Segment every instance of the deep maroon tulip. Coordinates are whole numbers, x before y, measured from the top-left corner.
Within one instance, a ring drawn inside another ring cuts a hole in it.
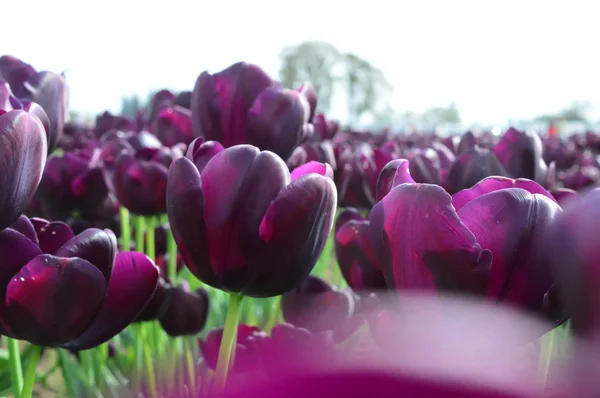
[[[97,161],[100,154],[100,150],[91,160],[81,153],[69,152],[65,153],[61,156],[52,156],[48,159],[40,185],[40,193],[47,205],[62,212],[70,213],[74,210],[86,211],[94,209],[102,204],[106,198],[108,191],[104,180],[103,171]]]
[[[457,155],[460,155],[469,151],[477,147],[477,139],[471,131],[468,131],[462,135],[458,143],[456,151]]]
[[[172,287],[172,295],[165,312],[160,316],[159,320],[162,328],[168,335],[173,337],[187,335],[196,335],[203,329],[207,321],[209,306],[209,297],[207,291],[201,288],[194,292],[190,292],[188,283],[185,280],[180,286]]]
[[[45,129],[39,118],[23,110],[13,110],[6,112],[0,109],[0,164],[2,168],[0,175],[0,229],[6,228],[22,214],[33,198],[41,179],[47,156],[47,145]]]
[[[406,155],[407,160],[410,162],[410,173],[415,182],[441,185],[441,165],[438,153],[434,150],[430,148],[424,150],[415,150],[409,151]]]
[[[149,160],[137,160],[132,153],[122,152],[116,160],[113,184],[118,201],[134,214],[141,215],[154,215],[166,213],[166,194],[168,170],[166,166],[160,162]]]
[[[341,330],[354,314],[354,301],[350,292],[339,290],[316,276],[308,276],[298,287],[282,296],[281,304],[283,317],[286,322],[306,329],[312,332],[331,331]]]
[[[375,202],[375,193],[377,181],[379,173],[375,164],[371,148],[367,145],[361,145],[361,147],[353,150],[349,149],[339,157],[337,163],[338,171],[335,176],[339,199],[339,205],[343,207],[347,207],[370,208]]]
[[[371,242],[369,225],[369,221],[366,220],[355,211],[346,209],[341,213],[336,222],[335,231],[335,249],[336,255],[341,272],[349,286],[356,292],[385,289],[386,287],[384,278]]]
[[[37,74],[36,70],[30,65],[13,56],[8,55],[0,56],[0,79],[6,80],[18,97],[23,97],[26,92],[25,84]]]
[[[233,359],[232,370],[235,372],[243,372],[251,370],[255,368],[252,363],[257,361],[253,358],[248,346],[249,341],[259,335],[264,334],[259,328],[242,324],[238,326],[235,351],[235,356]],[[218,358],[223,332],[223,328],[211,330],[204,340],[198,339],[199,348],[205,363],[210,369],[215,370],[217,365]]]
[[[565,188],[558,188],[550,191],[551,194],[558,203],[563,207],[567,204],[573,201],[574,202],[580,200],[581,198],[580,194],[575,191],[571,189]]]
[[[196,82],[191,101],[192,120],[195,135],[219,142],[225,147],[243,144],[255,145],[262,150],[271,150],[284,159],[288,158],[296,146],[312,132],[312,126],[309,122],[311,111],[310,103],[303,93],[285,88],[272,80],[256,65],[241,62],[213,75],[205,71],[201,73]]]
[[[331,140],[335,136],[339,129],[339,124],[333,120],[328,120],[322,113],[316,115],[313,123],[314,125],[314,133],[313,138],[321,140]]]
[[[96,116],[94,131],[96,137],[100,137],[107,132],[111,130],[126,131],[130,131],[134,130],[134,121],[128,118],[121,116],[116,116],[107,111],[104,112]]]
[[[590,338],[600,338],[600,264],[598,260],[600,256],[600,245],[598,245],[598,237],[600,233],[600,189],[594,189],[588,193],[580,200],[566,205],[563,213],[555,223],[552,229],[548,234],[548,243],[544,250],[549,250],[557,276],[557,281],[560,298],[566,307],[566,311],[571,319],[571,327],[574,332],[583,337]]]
[[[159,277],[157,283],[156,288],[152,296],[143,310],[134,321],[138,322],[156,320],[163,316],[167,311],[170,305],[174,290],[171,285],[163,277]]]
[[[147,125],[152,129],[155,127],[157,119],[162,111],[173,106],[176,97],[171,91],[164,89],[155,93],[152,98],[150,102],[149,106],[147,110]]]
[[[296,148],[290,157],[287,162],[288,167],[292,170],[300,166],[309,162],[313,161],[330,164],[335,174],[337,167],[333,147],[330,141],[320,141],[316,142],[312,141],[311,142],[307,142]]]
[[[135,134],[130,134],[127,136],[127,140],[132,147],[137,151],[144,149],[158,149],[163,146],[159,139],[153,134],[147,131],[143,131]]]
[[[187,109],[177,106],[163,109],[158,116],[156,122],[155,133],[157,137],[165,146],[172,147],[179,143],[190,144],[194,139],[191,117],[191,112]]]
[[[486,149],[474,148],[458,156],[449,169],[446,177],[445,188],[448,192],[452,194],[471,187],[484,178],[491,176],[508,176],[508,172],[503,167],[494,153]]]
[[[600,186],[600,168],[592,166],[581,167],[576,165],[571,168],[559,174],[559,178],[565,187],[577,191],[588,189]]]
[[[380,172],[377,183],[376,191],[377,203],[395,186],[405,183],[412,183],[416,182],[412,178],[409,168],[409,161],[405,159],[395,159],[386,164]]]
[[[533,181],[488,178],[466,192],[459,192],[453,207],[453,198],[440,187],[426,184],[403,184],[395,187],[373,209],[370,216],[371,238],[388,286],[398,289],[437,289],[484,294],[490,298],[535,311],[542,311],[544,297],[554,282],[547,254],[543,249],[545,232],[561,212],[560,207],[548,192]],[[404,229],[405,225],[412,225],[411,230]]]
[[[308,122],[312,124],[315,116],[315,112],[318,100],[316,91],[310,82],[305,82],[299,87],[297,91],[305,97],[309,103],[310,111]]]
[[[185,263],[192,273],[202,281],[216,288],[243,295],[258,297],[268,297],[282,294],[292,289],[308,276],[322,251],[332,226],[335,211],[336,195],[330,166],[312,162],[290,172],[282,159],[270,151],[260,152],[256,147],[241,145],[220,151],[209,160],[201,171],[187,158],[177,159],[170,168],[167,192],[167,209],[174,236]]]
[[[0,322],[5,335],[43,346],[58,346],[80,350],[90,348],[107,341],[126,327],[142,310],[154,292],[158,278],[158,270],[145,255],[131,252],[120,253],[115,260],[117,245],[115,236],[108,230],[89,229],[75,237],[66,224],[59,222],[50,223],[40,219],[30,220],[23,216],[10,227],[0,232],[0,244],[6,259],[0,283],[2,294],[2,304],[0,308]]]
[[[525,178],[533,180],[541,184],[545,182],[547,170],[547,166],[542,157],[542,153],[543,149],[542,142],[538,134],[532,131],[520,131],[511,127],[505,133],[493,149],[498,159],[508,173],[508,176],[514,178]]]

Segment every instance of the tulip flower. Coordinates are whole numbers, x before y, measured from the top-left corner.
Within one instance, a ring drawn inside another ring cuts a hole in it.
[[[285,160],[289,157],[294,149],[303,139],[311,134],[313,128],[309,121],[311,114],[311,104],[305,93],[283,88],[269,77],[257,65],[239,62],[222,71],[212,75],[206,71],[201,73],[196,82],[191,101],[192,120],[195,136],[220,142],[225,148],[241,144],[248,144],[256,146],[262,150],[273,151]]]
[[[50,222],[40,219],[28,219],[22,215],[11,227],[0,231],[0,247],[8,260],[3,268],[0,289],[3,295],[0,310],[0,322],[2,334],[43,346],[59,346],[71,349],[83,350],[94,347],[108,340],[125,328],[142,311],[154,292],[158,278],[158,268],[143,254],[127,252],[121,253],[115,258],[117,248],[115,235],[108,230],[89,229],[75,237],[67,225],[61,222]]]
[[[90,160],[84,153],[67,152],[60,156],[53,155],[48,159],[40,185],[40,193],[47,206],[60,212],[69,214],[74,210],[84,211],[88,210],[92,211],[103,203],[109,193],[104,180],[103,171],[98,162],[100,153],[98,149]]]
[[[384,278],[371,242],[369,225],[369,221],[364,219],[355,209],[345,209],[337,218],[335,231],[335,251],[340,269],[345,280],[352,289],[357,292],[385,289],[386,287]]]
[[[182,108],[178,106],[173,107],[165,108],[159,114],[156,120],[155,133],[158,139],[166,146],[171,147],[181,143],[189,144],[195,139],[192,126],[191,113],[188,109]]]
[[[205,163],[200,160],[214,154],[201,151],[215,146],[205,143],[187,154],[193,158],[178,158],[170,168],[167,192],[167,211],[176,242],[186,265],[195,276],[211,286],[237,294],[258,297],[269,297],[282,294],[296,287],[310,272],[319,257],[333,223],[336,197],[330,166],[312,162],[290,172],[281,158],[268,151],[261,152],[255,147],[244,145],[228,148],[217,153]]]
[[[165,311],[159,318],[161,326],[169,336],[195,335],[203,329],[207,321],[209,305],[209,297],[207,291],[201,288],[194,292],[190,292],[188,283],[184,281],[181,285],[172,288],[171,296]]]
[[[328,120],[322,113],[315,115],[314,126],[314,138],[322,141],[325,140],[331,140],[336,134],[339,130],[339,125],[336,121],[332,120]]]
[[[242,324],[237,327],[236,348],[236,356],[232,365],[233,372],[246,372],[252,369],[252,365],[253,359],[249,350],[249,340],[255,338],[257,335],[264,334],[259,328]],[[223,336],[223,327],[209,332],[205,339],[198,339],[198,344],[205,363],[211,370],[216,370],[219,350]]]
[[[295,289],[282,295],[281,305],[283,317],[286,322],[306,329],[312,332],[333,331],[341,330],[347,324],[354,313],[354,300],[351,293],[347,291],[341,291],[315,276],[310,276]]]
[[[529,180],[515,180],[499,177],[485,178],[471,189],[457,193],[453,198],[437,185],[407,183],[396,186],[374,207],[370,215],[370,226],[372,242],[388,286],[398,289],[441,290],[479,295],[536,312],[542,312],[544,298],[554,281],[547,252],[543,250],[545,232],[562,211],[554,198],[538,184]]]
[[[189,110],[191,107],[191,100],[192,92],[187,90],[179,93],[178,93],[174,99],[174,105],[184,108]]]
[[[0,175],[0,229],[4,229],[17,219],[25,210],[27,206],[31,201],[40,182],[46,161],[47,147],[46,134],[42,122],[36,115],[25,110],[11,110],[7,111],[0,109],[0,158],[0,162],[3,166]]]
[[[101,114],[97,116],[95,121],[94,132],[97,137],[101,137],[105,133],[111,130],[126,131],[131,131],[135,129],[135,125],[134,121],[128,118],[121,116],[116,116],[107,111],[106,111]]]
[[[547,170],[547,166],[542,156],[543,144],[538,134],[532,131],[520,131],[514,128],[510,128],[505,133],[493,149],[498,159],[508,173],[508,176],[514,178],[525,178],[533,180],[541,184],[545,181]]]
[[[490,176],[508,176],[508,173],[499,161],[494,152],[484,149],[474,148],[458,156],[455,161],[450,167],[447,174],[444,188],[451,194],[452,194],[464,189],[470,188],[483,179]]]
[[[600,231],[600,189],[596,188],[588,193],[579,200],[568,203],[564,209],[564,213],[557,219],[552,228],[548,233],[547,245],[544,249],[548,251],[556,272],[559,297],[564,304],[566,313],[571,318],[571,329],[579,336],[590,339],[600,337],[600,263],[598,263],[599,247],[597,241]]]
[[[49,127],[46,132],[48,154],[53,151],[61,137],[67,110],[68,94],[68,87],[65,78],[61,75],[46,71],[36,72],[34,68],[18,59],[14,57],[5,55],[0,58],[0,77],[8,81],[17,98],[39,104],[44,110],[49,120]]]

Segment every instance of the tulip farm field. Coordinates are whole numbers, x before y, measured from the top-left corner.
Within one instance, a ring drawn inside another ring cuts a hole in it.
[[[481,130],[443,138],[431,133],[394,134],[388,131],[354,131],[318,112],[318,94],[308,82],[297,88],[284,88],[256,65],[239,62],[217,73],[202,72],[191,90],[177,93],[162,89],[133,118],[104,112],[90,125],[67,120],[69,86],[63,75],[37,69],[14,56],[1,56],[0,61],[0,253],[0,395],[8,397],[289,397],[598,397],[600,381],[600,135],[594,132],[561,137],[508,128],[499,135]]]

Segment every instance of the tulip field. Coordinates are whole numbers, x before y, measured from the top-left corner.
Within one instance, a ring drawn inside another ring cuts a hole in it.
[[[65,76],[36,68],[12,56],[1,56],[0,69],[0,397],[289,397],[599,397],[600,385],[600,135],[594,131],[562,137],[509,128],[499,135],[481,130],[443,138],[432,133],[397,134],[391,131],[354,131],[318,112],[318,93],[308,81],[299,88],[285,88],[256,65],[240,62],[216,73],[202,72],[189,92],[159,91],[134,118],[104,112],[90,125],[67,119],[69,86]]]

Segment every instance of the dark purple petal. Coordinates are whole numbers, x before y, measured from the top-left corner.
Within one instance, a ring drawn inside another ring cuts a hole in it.
[[[19,232],[31,240],[34,244],[38,245],[39,243],[37,234],[36,229],[33,224],[31,220],[26,216],[22,215],[12,224],[8,227]]]
[[[25,102],[23,108],[26,111],[31,115],[37,117],[40,121],[44,127],[46,135],[47,141],[49,143],[51,138],[50,134],[51,128],[50,121],[48,116],[42,107],[38,104],[34,102]],[[47,153],[51,153],[50,151]]]
[[[456,152],[459,156],[460,155],[469,151],[472,149],[476,148],[477,144],[477,140],[473,133],[471,131],[467,131],[466,133],[461,136],[458,145]]]
[[[405,159],[396,159],[387,163],[380,172],[377,182],[376,195],[377,203],[395,186],[405,183],[415,183],[410,174],[409,165],[409,161]]]
[[[340,212],[337,217],[335,225],[335,233],[346,223],[352,220],[362,221],[366,218],[361,214],[359,210],[354,208],[346,208]]]
[[[24,83],[34,77],[37,72],[32,66],[13,56],[8,55],[0,56],[0,79],[6,80],[12,88],[15,93],[18,97],[22,97],[25,91]]]
[[[338,230],[336,227],[335,242],[335,249],[336,255],[341,272],[349,286],[355,291],[386,289],[385,281],[372,245],[370,234],[369,221],[364,221],[350,220],[342,225]]]
[[[575,191],[571,189],[565,188],[559,188],[549,191],[554,198],[563,208],[567,205],[572,202],[574,203],[581,200],[581,195]]]
[[[81,350],[94,347],[107,341],[123,330],[139,315],[150,300],[157,286],[159,275],[159,270],[148,257],[141,253],[131,252],[121,252],[117,256],[104,301],[93,321],[80,337],[62,346],[66,348]]]
[[[157,118],[155,132],[158,139],[167,147],[171,147],[179,143],[190,144],[194,139],[194,134],[192,125],[191,112],[187,109],[182,108],[178,106],[174,106],[162,110]]]
[[[109,230],[102,230],[94,228],[90,228],[64,243],[54,254],[59,257],[77,257],[86,260],[100,270],[106,279],[107,283],[111,277],[111,272],[114,273],[113,266],[117,250],[117,243],[116,238],[113,232]]]
[[[0,252],[3,256],[2,264],[0,268],[0,288],[7,285],[14,276],[25,264],[38,255],[43,254],[38,246],[31,240],[21,233],[10,228],[7,228],[0,231]]]
[[[543,146],[540,137],[536,132],[530,131],[520,131],[511,127],[505,133],[493,149],[493,151],[510,176],[514,178],[527,178],[538,182],[543,183],[546,177],[547,166],[542,157]]]
[[[296,147],[304,137],[305,127],[310,115],[310,106],[304,96],[293,90],[276,88],[265,88],[258,96],[249,110],[247,118],[248,132],[248,143],[256,146],[263,150],[269,150],[274,152],[284,159],[288,158]]]
[[[472,232],[462,223],[451,203],[452,197],[437,185],[421,184],[403,184],[394,188],[372,210],[370,216],[371,239],[388,287],[399,289],[442,289],[483,294],[487,287],[487,279],[491,262],[491,253],[481,248]]]
[[[44,128],[39,119],[30,115],[26,112],[21,110],[15,110],[0,115],[0,167],[2,171],[0,177],[0,229],[5,228],[14,222],[24,211],[32,199],[34,194],[41,179],[46,159],[47,146]]]
[[[209,306],[209,296],[205,289],[200,289],[196,292],[190,292],[180,287],[174,289],[168,308],[160,318],[160,323],[164,331],[170,336],[196,335],[203,329],[207,321]]]
[[[523,189],[533,194],[541,194],[556,202],[555,198],[544,188],[534,181],[526,179],[513,179],[505,177],[493,176],[482,180],[472,187],[461,191],[454,194],[452,201],[453,205],[457,211],[470,201],[484,194],[502,189],[513,188],[518,188]]]
[[[224,149],[222,145],[215,141],[207,141],[205,142],[203,138],[199,137],[190,144],[187,151],[186,157],[192,161],[195,165],[199,173],[201,173],[208,162],[213,157]]]
[[[298,88],[298,92],[305,96],[310,106],[310,115],[308,121],[311,122],[313,120],[318,100],[316,91],[313,86],[309,82],[305,82]]]
[[[546,251],[543,249],[545,232],[561,212],[560,206],[552,200],[541,194],[533,194],[521,188],[507,188],[482,195],[470,201],[459,210],[458,214],[463,222],[475,236],[479,244],[492,252],[493,258],[488,288],[486,294],[490,299],[512,304],[535,311],[541,311],[544,296],[554,281]]]
[[[215,329],[210,331],[204,340],[198,338],[198,343],[204,362],[210,369],[215,370],[217,365],[218,355],[223,333],[223,328]],[[260,332],[259,328],[252,326],[242,324],[238,326],[236,343],[237,341],[236,352],[241,348],[244,348],[248,341],[248,340],[252,335]],[[236,366],[235,362],[239,362],[239,356],[236,355],[233,366],[234,370],[239,370],[239,366]]]
[[[170,284],[165,281],[162,277],[160,277],[155,290],[150,300],[143,310],[136,319],[136,322],[146,321],[159,319],[163,315],[164,315],[169,308],[174,290]]]
[[[485,178],[491,176],[508,176],[508,172],[502,166],[494,153],[486,149],[474,148],[458,156],[456,160],[449,168],[445,183],[445,187],[448,192],[452,194],[464,189],[470,188]]]
[[[62,258],[44,254],[34,258],[16,274],[7,286],[6,297],[6,312],[8,323],[13,334],[34,344],[45,346],[59,345],[78,337],[90,323],[96,314],[104,298],[106,287],[102,274],[87,261],[79,258]]]
[[[37,238],[39,242],[39,246],[43,253],[50,254],[54,254],[68,241],[75,236],[74,235],[70,227],[65,223],[56,221],[49,223],[38,230],[37,231]],[[76,255],[68,255],[70,256],[60,255],[63,257],[81,257]]]

